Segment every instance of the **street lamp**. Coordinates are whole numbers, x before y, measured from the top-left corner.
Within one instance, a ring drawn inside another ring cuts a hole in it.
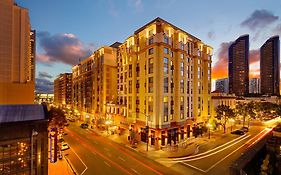
[[[209,123],[207,123],[207,125],[209,132],[208,138],[210,139],[210,130],[212,125]]]

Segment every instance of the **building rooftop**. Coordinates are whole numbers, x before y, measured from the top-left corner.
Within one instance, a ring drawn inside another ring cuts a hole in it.
[[[136,34],[143,30],[148,26],[149,26],[154,23],[158,22],[162,22],[167,24],[174,28],[174,29],[182,31],[184,33],[185,33],[190,36],[190,37],[199,41],[201,41],[200,39],[194,36],[189,33],[188,33],[180,28],[175,26],[175,25],[172,24],[159,17],[156,18],[143,26],[135,31],[134,33]]]
[[[42,120],[46,119],[46,115],[45,113],[44,106],[43,105],[35,104],[31,104],[29,105],[0,105],[0,124],[3,123],[20,122],[25,121]]]

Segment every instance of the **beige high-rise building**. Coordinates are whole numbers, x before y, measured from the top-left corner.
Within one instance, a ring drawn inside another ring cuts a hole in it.
[[[67,107],[71,107],[72,103],[72,73],[62,73],[64,74],[60,74],[54,81],[54,104],[60,106],[64,108]]]
[[[77,65],[72,68],[73,78],[73,106],[75,110],[79,112],[80,117],[87,122],[92,121],[98,121],[98,119],[105,119],[107,116],[107,110],[106,112],[107,105],[112,104],[117,97],[117,83],[116,54],[119,43],[115,43],[110,46],[104,46],[95,51],[91,56],[86,59],[82,61]]]
[[[0,3],[0,104],[30,104],[34,103],[34,96],[35,78],[34,74],[35,68],[35,33],[30,30],[29,14],[27,9],[17,6],[19,5],[14,4],[13,0],[1,0]]]
[[[137,139],[146,142],[147,136],[145,128],[149,125],[149,144],[154,145],[158,148],[163,145],[174,143],[186,138],[190,137],[190,132],[194,124],[203,124],[210,118],[211,88],[211,67],[212,47],[206,45],[199,39],[179,28],[160,18],[157,18],[135,31],[123,44],[119,46],[117,57],[118,78],[117,82],[118,92],[118,98],[116,106],[117,110],[110,110],[114,116],[115,124],[123,128],[136,130],[135,131],[140,134],[136,134]]]

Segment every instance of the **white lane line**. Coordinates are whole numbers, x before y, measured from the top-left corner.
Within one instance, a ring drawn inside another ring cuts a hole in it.
[[[130,169],[135,172],[137,174],[139,174],[137,171],[132,168]]]
[[[125,162],[125,160],[121,157],[119,156],[118,158],[123,161]]]
[[[74,150],[75,149],[72,149],[74,153],[82,163],[85,167],[84,171],[79,175],[83,175],[88,168],[86,165],[78,155]],[[70,148],[71,148],[71,147],[70,146]]]
[[[105,161],[103,162],[109,167],[111,167],[111,165]]]
[[[252,135],[248,135],[248,136],[243,138],[243,139],[240,140],[225,147],[219,150],[206,155],[191,159],[185,160],[182,161],[184,162],[188,162],[196,160],[199,160],[213,155],[225,150],[226,149],[244,140],[251,136]]]
[[[181,162],[181,163],[186,165],[190,167],[195,169],[204,173],[208,172],[206,171],[192,165],[188,164],[184,162]]]
[[[216,150],[222,148],[220,147],[224,147],[229,144],[235,141],[247,136],[248,135],[243,135],[230,141],[224,144],[210,150],[202,153],[191,156],[176,158],[171,159],[174,160],[183,160],[189,158],[197,157],[208,153]]]

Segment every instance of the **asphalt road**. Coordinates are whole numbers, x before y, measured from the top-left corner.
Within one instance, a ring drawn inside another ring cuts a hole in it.
[[[202,175],[206,174],[211,175],[216,175],[221,174],[225,175],[229,174],[229,166],[245,152],[246,150],[251,148],[256,142],[258,140],[264,136],[269,130],[265,129],[262,127],[251,127],[250,132],[245,135],[237,137],[231,141],[212,149],[208,149],[208,145],[204,145],[204,150],[208,150],[193,156],[191,156],[175,159],[171,159],[166,163],[171,165],[171,169],[175,169],[183,174],[190,175]],[[230,134],[229,137],[233,137]]]
[[[85,129],[80,128],[77,123],[71,123],[65,130],[68,134],[64,138],[69,145],[71,149],[64,151],[64,154],[68,154],[67,157],[70,162],[72,166],[78,174],[91,175],[95,174],[102,175],[118,175],[125,174],[152,175],[157,174],[159,175],[164,174],[171,175],[179,173],[157,162],[146,157],[140,153],[136,151],[114,142],[107,138],[100,136],[92,131]]]

